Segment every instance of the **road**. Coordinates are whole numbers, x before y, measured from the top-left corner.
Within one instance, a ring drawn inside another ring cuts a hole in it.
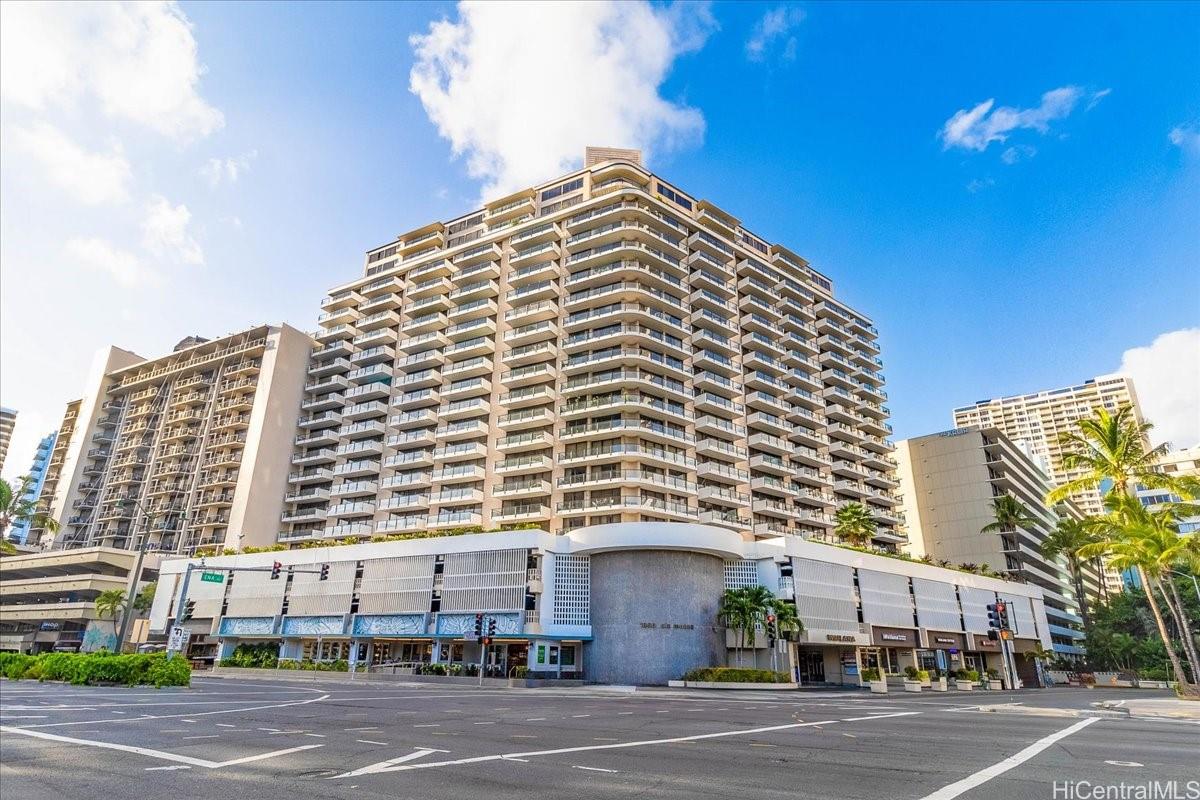
[[[1054,798],[1054,782],[1083,780],[1112,785],[1160,781],[1200,781],[1200,722],[1182,720],[1076,717],[1052,709],[1086,709],[1100,700],[1129,698],[1130,692],[1064,689],[1001,693],[874,696],[855,691],[751,692],[481,689],[413,684],[290,683],[200,677],[190,689],[105,688],[0,681],[0,782],[5,800],[91,800],[116,797],[293,800],[298,797],[343,798],[699,798],[855,798],[915,800]],[[1018,703],[1036,713],[991,713],[979,710],[979,703]]]

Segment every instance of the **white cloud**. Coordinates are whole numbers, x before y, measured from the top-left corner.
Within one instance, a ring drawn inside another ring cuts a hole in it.
[[[1073,85],[1050,90],[1043,94],[1039,105],[1035,108],[1023,109],[1005,106],[994,108],[995,100],[990,98],[969,110],[961,109],[945,122],[940,134],[945,150],[954,147],[982,152],[993,142],[1005,142],[1013,131],[1020,129],[1032,129],[1044,134],[1048,132],[1050,122],[1064,118],[1070,114],[1083,95],[1083,90]]]
[[[1090,97],[1088,102],[1085,108],[1085,112],[1090,111],[1094,108],[1106,97],[1112,92],[1112,88],[1105,88],[1105,89],[1094,92]]]
[[[52,183],[65,190],[78,201],[90,205],[120,203],[128,200],[132,174],[130,164],[118,147],[107,153],[93,153],[82,148],[59,129],[46,122],[37,122],[27,126],[16,125],[11,128],[12,146],[39,163]]]
[[[989,177],[982,179],[973,179],[966,185],[967,191],[973,194],[991,187],[995,184],[995,180]]]
[[[1150,436],[1155,444],[1169,440],[1177,449],[1200,444],[1200,327],[1161,334],[1148,346],[1132,348],[1124,352],[1118,372],[1132,378],[1142,411],[1147,419],[1156,425]]]
[[[166,198],[156,195],[151,199],[142,228],[143,234],[142,242],[147,251],[158,258],[167,258],[187,264],[200,265],[204,263],[204,255],[200,246],[188,232],[191,213],[185,205],[172,206]]]
[[[798,43],[796,36],[789,35],[794,28],[803,22],[806,16],[803,9],[793,6],[781,6],[766,12],[755,24],[751,36],[745,43],[746,56],[750,61],[760,62],[766,60],[769,51],[776,42],[783,41],[781,59],[789,61],[795,59]]]
[[[84,98],[95,102],[107,116],[130,121],[181,141],[210,134],[224,125],[223,114],[198,95],[198,82],[204,70],[197,57],[197,45],[188,19],[174,2],[136,3],[41,3],[12,2],[0,4],[0,95],[7,101],[42,112],[55,108],[75,108]]]
[[[1194,154],[1200,154],[1200,128],[1195,125],[1182,124],[1174,127],[1168,134],[1169,141],[1182,150]]]
[[[149,282],[156,282],[156,275],[143,264],[134,254],[116,247],[108,241],[100,238],[70,238],[65,245],[65,253],[81,266],[107,273],[123,285],[134,286]]]
[[[1036,148],[1026,145],[1012,146],[1005,149],[1001,155],[1001,160],[1008,165],[1018,164],[1019,160],[1032,158],[1037,152]]]
[[[455,156],[466,156],[469,175],[484,180],[483,197],[491,197],[542,181],[578,165],[586,145],[671,149],[702,138],[705,123],[699,110],[664,99],[658,91],[677,57],[700,48],[715,25],[706,4],[676,4],[665,7],[610,0],[585,3],[518,3],[459,2],[457,20],[432,22],[427,33],[409,37],[417,59],[410,73],[410,91],[418,97],[441,136],[449,141]]]
[[[257,156],[257,150],[253,150],[240,156],[223,158],[211,158],[199,169],[199,173],[214,189],[222,183],[235,183],[243,173],[249,170],[251,163]]]

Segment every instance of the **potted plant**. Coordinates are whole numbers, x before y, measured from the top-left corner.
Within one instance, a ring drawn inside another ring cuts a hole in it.
[[[881,674],[879,669],[871,667],[863,670],[861,675],[862,681],[868,684],[871,692],[883,694],[888,692],[886,679]]]
[[[955,674],[955,686],[958,691],[970,691],[974,689],[979,677],[978,671],[971,669],[960,669]]]
[[[987,681],[987,687],[989,690],[998,691],[1003,689],[1003,683],[997,670],[993,669],[986,669]]]
[[[939,670],[935,670],[935,677],[931,680],[930,687],[934,692],[944,692],[948,691],[948,684],[946,675]]]
[[[920,671],[915,667],[909,666],[904,669],[905,674],[903,684],[904,692],[920,693],[922,686],[920,678]]]

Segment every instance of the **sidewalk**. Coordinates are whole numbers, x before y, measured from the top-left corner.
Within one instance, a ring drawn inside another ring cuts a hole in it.
[[[1131,699],[1103,703],[1099,707],[1119,711],[1126,710],[1131,717],[1149,717],[1200,720],[1200,702],[1184,700],[1176,698],[1129,698]]]

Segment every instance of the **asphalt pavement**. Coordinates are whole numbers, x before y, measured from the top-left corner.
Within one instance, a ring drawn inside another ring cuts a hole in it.
[[[1200,797],[1200,721],[1139,717],[1098,710],[1099,704],[1129,701],[1130,691],[1070,689],[878,696],[857,691],[709,692],[698,690],[626,691],[602,688],[518,690],[394,683],[284,682],[197,677],[191,689],[81,687],[0,681],[0,792],[6,800],[92,800],[110,797],[293,800],[300,798],[719,798],[869,798],[873,800],[1030,799],[1079,800],[1085,787],[1174,782],[1178,797]],[[1137,698],[1167,697],[1138,691]]]

